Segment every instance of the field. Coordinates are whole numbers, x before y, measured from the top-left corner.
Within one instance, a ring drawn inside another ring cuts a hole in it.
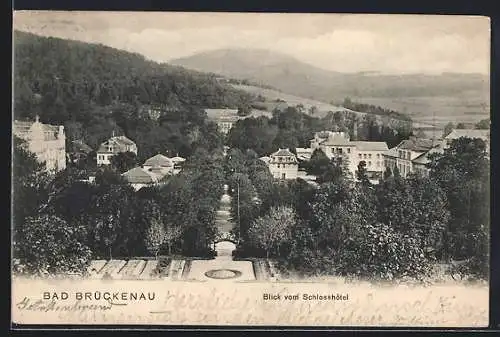
[[[457,123],[461,122],[466,123],[476,123],[482,119],[490,118],[489,103],[488,98],[480,95],[467,94],[459,97],[440,96],[428,97],[410,97],[392,98],[370,97],[353,97],[351,100],[379,106],[408,114],[414,121],[429,124],[434,124],[441,128],[449,122]]]
[[[413,127],[428,127],[434,124],[438,129],[442,129],[448,122],[460,123],[476,123],[482,119],[489,118],[490,116],[488,96],[477,92],[472,92],[459,96],[438,96],[406,97],[395,98],[381,97],[351,97],[353,101],[366,104],[370,104],[408,114],[414,120]],[[310,107],[314,106],[319,109],[315,116],[320,117],[324,116],[329,111],[345,110],[344,108],[312,99],[288,94],[275,90],[246,85],[232,85],[235,87],[246,91],[256,95],[260,95],[266,98],[265,105],[268,105],[268,110],[272,111],[273,107],[277,105],[276,99],[280,99],[285,101],[290,105],[295,105],[302,104],[307,112]]]
[[[244,85],[240,85],[232,84],[233,87],[243,90],[255,95],[260,95],[266,98],[266,100],[269,106],[269,110],[272,111],[273,110],[273,106],[277,105],[276,99],[280,99],[286,102],[291,106],[302,104],[307,112],[314,105],[319,111],[313,116],[318,117],[322,117],[326,115],[329,111],[344,111],[348,109],[312,99],[297,96],[280,92],[276,90],[262,88],[254,86]]]

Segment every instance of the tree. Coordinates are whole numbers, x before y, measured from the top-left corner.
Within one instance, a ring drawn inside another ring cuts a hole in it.
[[[277,256],[279,252],[280,245],[289,240],[291,227],[292,228],[296,221],[296,216],[293,208],[280,206],[271,208],[268,214],[255,220],[250,227],[248,235],[250,240],[254,246],[262,248],[266,251],[266,257],[269,258],[271,250],[274,250]]]
[[[481,233],[489,229],[490,219],[490,181],[489,170],[490,164],[486,152],[486,145],[483,140],[462,137],[452,141],[449,147],[443,153],[430,156],[430,177],[436,180],[441,187],[446,193],[449,205],[450,217],[446,231],[444,253],[456,259],[476,258],[486,263],[488,257],[483,254],[485,250],[478,250],[475,240],[479,237],[485,237]]]
[[[110,160],[112,167],[116,169],[119,173],[123,173],[137,166],[137,158],[135,153],[127,151],[128,152],[121,152],[114,155],[110,158]]]
[[[365,185],[369,185],[370,183],[370,182],[367,175],[366,162],[364,161],[360,161],[358,165],[358,169],[356,172],[356,176],[359,181],[363,184]]]
[[[15,249],[18,237],[18,233],[21,231],[27,217],[36,216],[41,208],[45,207],[48,197],[47,185],[50,179],[45,170],[45,165],[37,160],[37,157],[27,149],[28,144],[24,140],[14,136],[13,143],[12,180],[13,196],[13,212],[12,216],[13,226],[13,243]]]
[[[165,236],[164,234],[165,243],[167,244],[168,250],[169,255],[171,255],[172,251],[171,249],[176,239],[177,240],[182,234],[182,227],[171,224],[167,224],[165,227]]]
[[[453,123],[451,122],[450,122],[446,124],[443,131],[443,138],[450,134],[455,127]]]
[[[158,259],[158,254],[163,243],[165,242],[167,234],[165,230],[164,224],[162,223],[160,219],[151,219],[150,226],[146,234],[146,246],[149,251],[154,254],[156,259]]]
[[[464,123],[459,123],[456,125],[456,129],[466,129],[466,127]]]
[[[475,128],[478,129],[490,129],[490,122],[491,124],[489,117],[488,119],[484,119],[475,124]]]
[[[90,261],[91,255],[91,251],[85,243],[85,227],[76,223],[70,224],[56,216],[44,214],[27,218],[22,233],[22,240],[19,241],[19,256],[21,264],[25,266],[27,273],[44,274],[46,273],[53,274],[72,272],[84,273]]]

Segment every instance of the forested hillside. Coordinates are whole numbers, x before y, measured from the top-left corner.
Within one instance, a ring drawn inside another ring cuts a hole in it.
[[[144,158],[156,152],[174,152],[188,156],[197,144],[213,145],[216,135],[214,126],[207,123],[202,108],[229,107],[234,108],[247,104],[252,99],[249,94],[217,82],[214,76],[146,60],[143,56],[100,45],[40,36],[17,31],[14,34],[14,119],[33,119],[37,113],[42,122],[66,125],[68,139],[81,139],[95,149],[99,143],[110,136],[113,130],[118,134],[124,134],[137,142],[140,157]],[[166,113],[158,119],[152,118],[145,112],[151,107],[159,107]]]

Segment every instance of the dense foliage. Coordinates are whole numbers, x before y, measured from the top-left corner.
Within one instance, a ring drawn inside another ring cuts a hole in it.
[[[354,102],[349,98],[345,98],[341,105],[345,108],[356,111],[368,113],[376,115],[385,116],[392,118],[404,120],[411,121],[411,119],[408,115],[392,110],[373,105],[355,102]]]
[[[188,156],[200,145],[210,149],[222,144],[214,124],[208,123],[203,108],[214,108],[225,107],[236,108],[250,104],[251,96],[216,80],[215,76],[186,70],[182,68],[148,61],[142,56],[104,46],[53,38],[48,38],[15,31],[14,40],[14,119],[34,119],[36,113],[42,122],[65,125],[69,150],[73,140],[82,140],[94,150],[115,131],[117,135],[123,134],[137,142],[139,162],[158,153]],[[155,110],[160,112],[159,116],[154,114]]]
[[[356,113],[344,112],[331,112],[322,118],[313,117],[302,112],[300,106],[274,110],[272,119],[263,116],[256,118],[248,118],[238,121],[230,131],[227,138],[228,146],[245,151],[250,148],[260,156],[268,155],[279,148],[284,148],[309,147],[315,132],[326,130],[346,131],[352,140],[385,141],[390,148],[396,145],[411,134],[411,123],[402,120],[398,121],[384,122],[368,114],[361,118]]]

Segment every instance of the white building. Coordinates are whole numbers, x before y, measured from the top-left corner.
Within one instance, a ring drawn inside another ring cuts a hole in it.
[[[427,175],[429,172],[428,164],[430,163],[430,155],[436,153],[444,153],[445,149],[449,148],[452,141],[458,139],[462,137],[474,139],[481,139],[485,142],[486,148],[486,154],[489,158],[490,134],[490,129],[455,129],[443,139],[436,140],[432,143],[433,147],[424,153],[421,154],[412,160],[412,172],[418,173],[422,175]]]
[[[298,175],[298,162],[296,157],[288,148],[284,149],[279,148],[279,150],[270,155],[267,164],[269,168],[270,172],[274,178],[286,180],[291,179],[296,179]]]
[[[384,160],[383,155],[388,149],[386,142],[358,141],[351,141],[348,133],[344,132],[321,131],[315,134],[315,136],[311,141],[311,150],[321,149],[329,159],[334,159],[339,163],[346,165],[353,177],[356,177],[356,172],[360,163],[364,161],[366,165],[367,174],[370,180],[376,184],[381,177],[384,171]]]
[[[45,162],[45,167],[47,171],[54,173],[66,169],[66,150],[64,126],[60,125],[51,125],[41,123],[37,115],[34,122],[22,121],[13,121],[13,134],[27,142],[27,150],[35,154],[36,157],[39,162]]]
[[[110,165],[110,158],[114,155],[124,152],[131,152],[137,155],[137,147],[135,143],[127,137],[123,136],[114,136],[101,144],[97,152],[97,165]]]
[[[396,166],[399,172],[402,177],[406,177],[411,173],[421,170],[424,165],[425,167],[426,160],[421,156],[428,153],[431,149],[441,147],[442,142],[430,139],[419,138],[412,136],[409,139],[401,141],[397,146],[384,153],[384,165],[385,169],[389,168],[393,173]],[[418,157],[420,159],[413,163]]]
[[[221,133],[225,134],[229,133],[230,130],[237,121],[244,117],[238,116],[238,109],[205,109],[207,116],[208,120],[212,121],[216,123],[218,127],[218,129]]]

